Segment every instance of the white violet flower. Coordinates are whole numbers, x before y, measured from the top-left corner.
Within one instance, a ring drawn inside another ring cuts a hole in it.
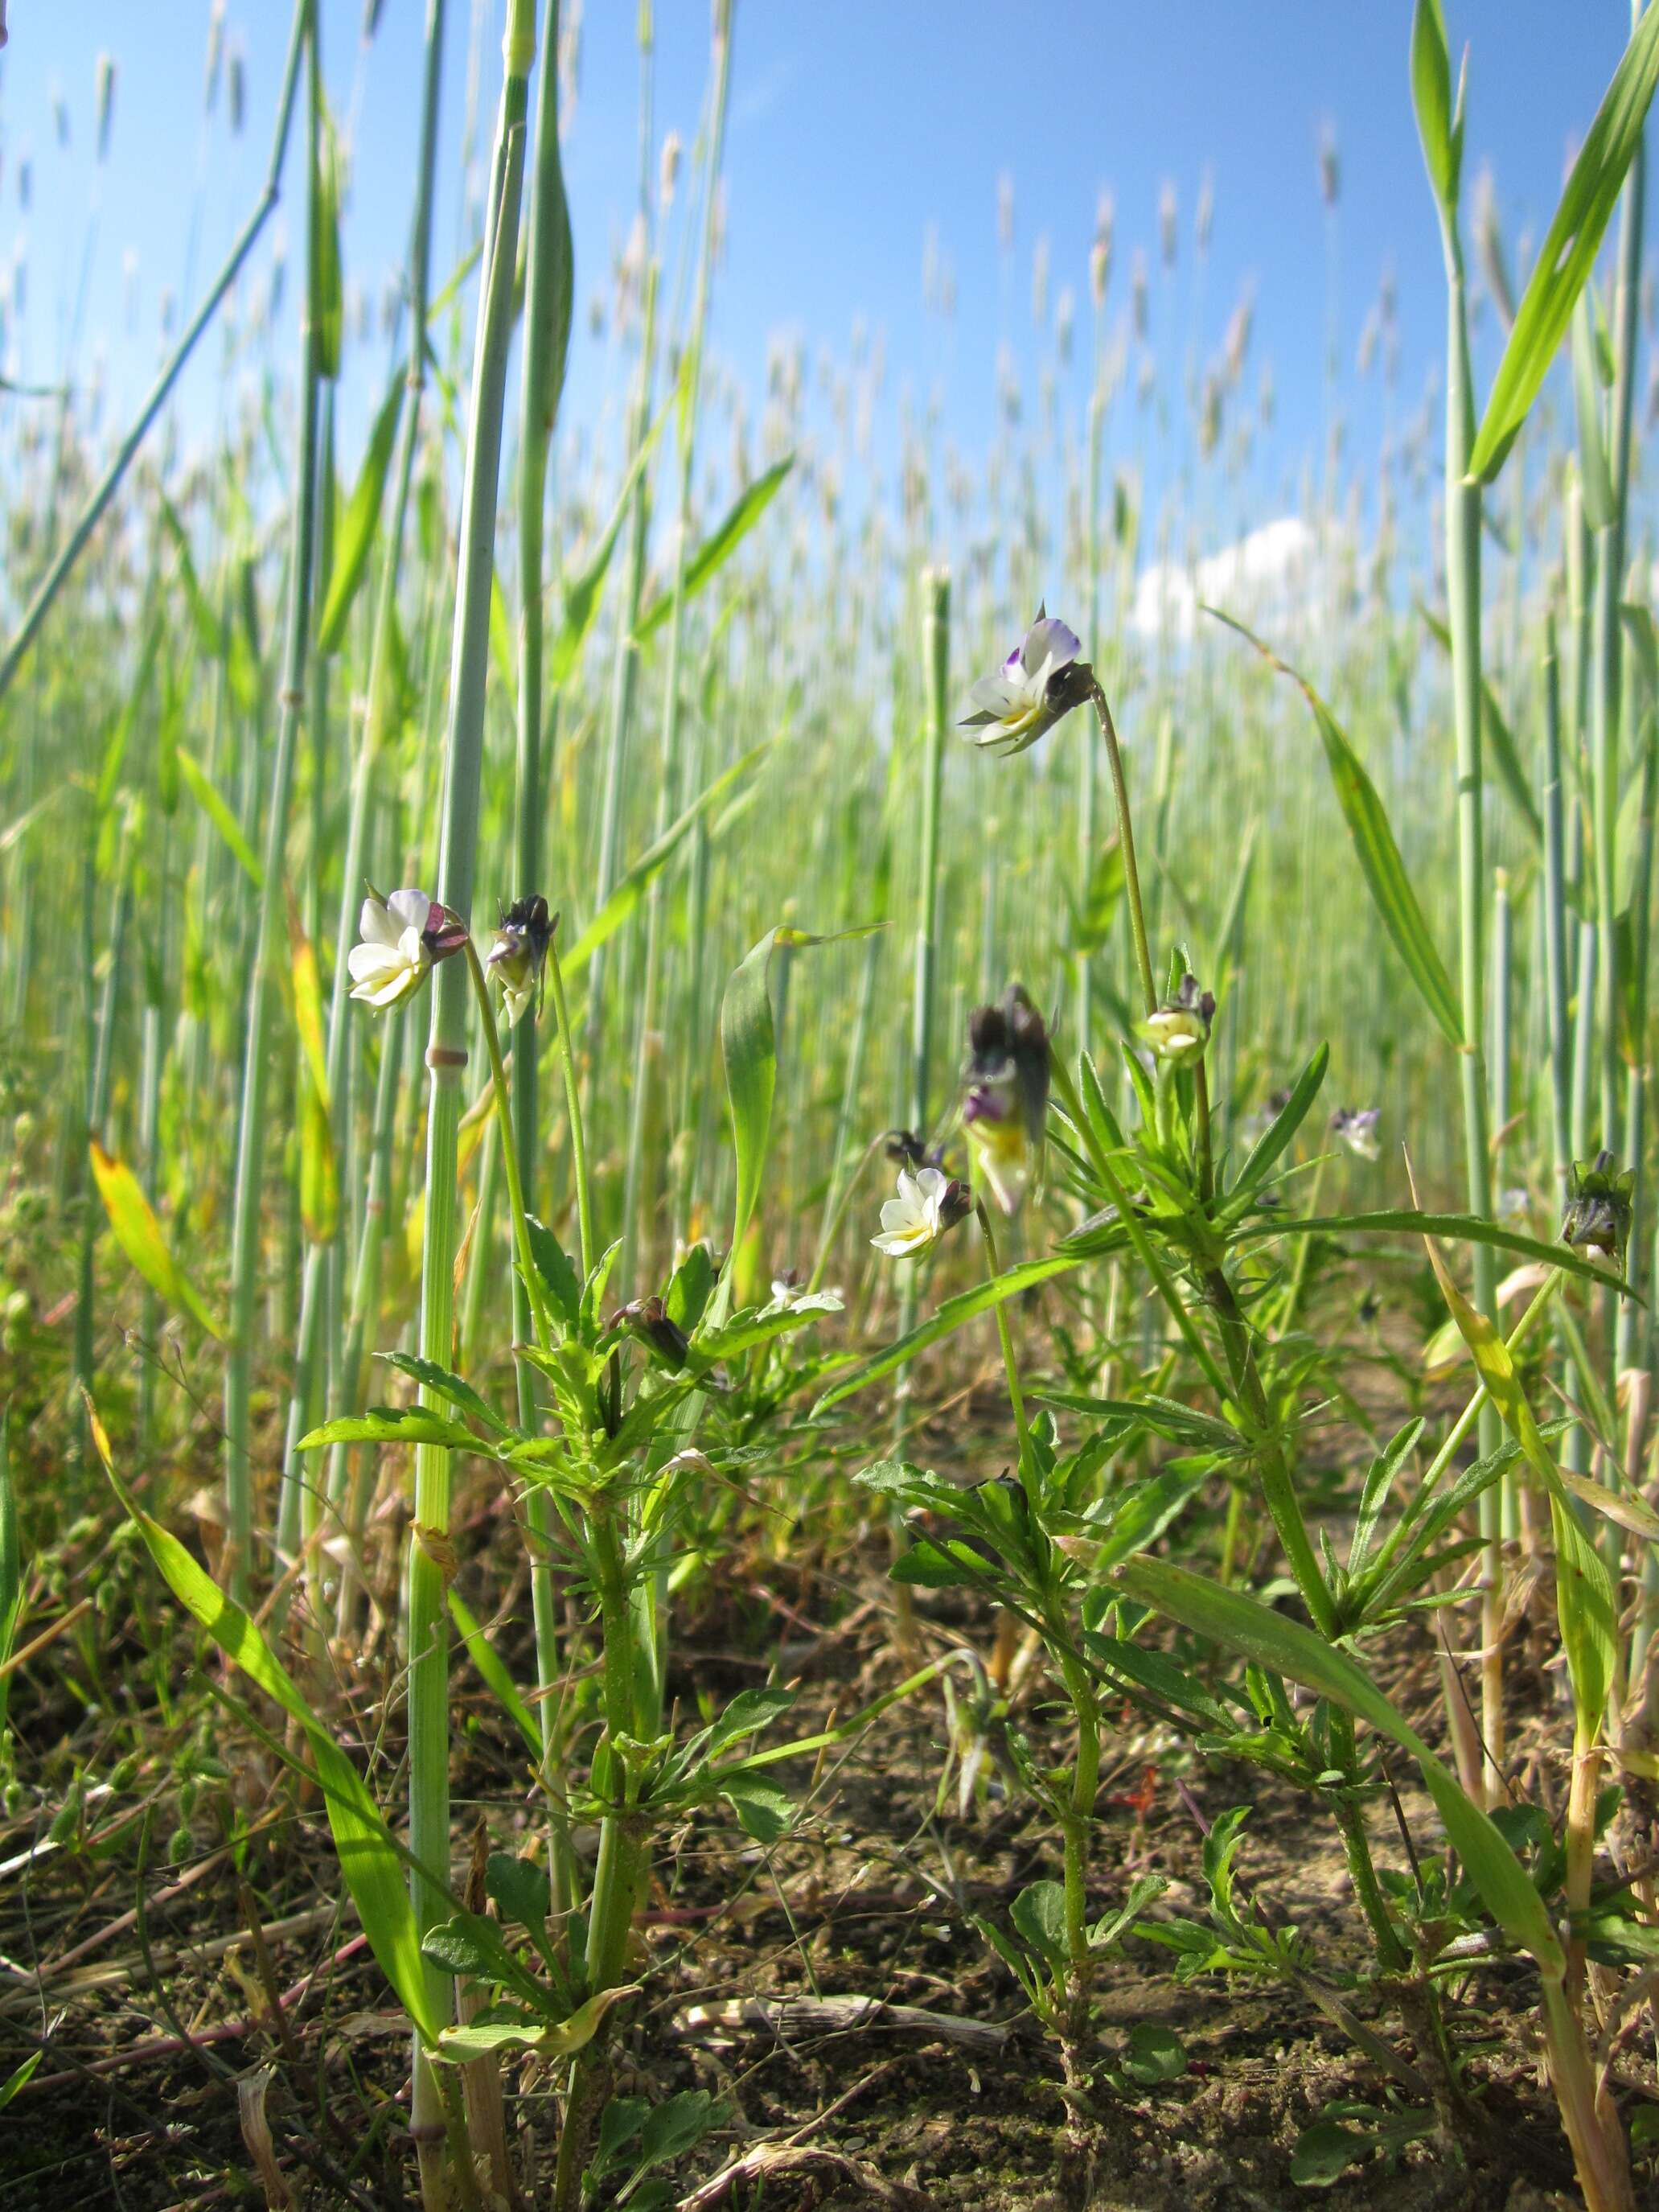
[[[915,1257],[928,1249],[966,1216],[971,1202],[964,1186],[937,1168],[924,1167],[915,1173],[901,1168],[897,1180],[897,1196],[883,1203],[880,1231],[871,1241],[883,1253],[894,1259]]]
[[[959,723],[980,748],[1000,754],[1013,754],[1025,750],[1091,693],[1095,683],[1091,669],[1079,659],[1080,640],[1062,620],[1048,617],[1041,605],[1035,623],[998,672],[976,682],[968,696],[969,709]]]

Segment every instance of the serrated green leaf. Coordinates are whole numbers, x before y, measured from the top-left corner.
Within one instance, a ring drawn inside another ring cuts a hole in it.
[[[473,1416],[498,1437],[514,1433],[471,1383],[441,1364],[418,1355],[400,1351],[384,1355],[388,1364]]]
[[[307,1451],[337,1443],[390,1443],[467,1450],[489,1457],[491,1447],[460,1422],[448,1420],[426,1407],[377,1407],[361,1415],[343,1417],[327,1422],[301,1438],[296,1449]]]

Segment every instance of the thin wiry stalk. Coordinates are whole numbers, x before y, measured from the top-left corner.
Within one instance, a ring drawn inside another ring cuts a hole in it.
[[[528,79],[537,46],[532,0],[513,0],[504,44],[504,78],[495,137],[474,357],[451,671],[438,900],[466,920],[473,908],[494,549],[506,379],[513,332],[513,295],[522,182]],[[450,1856],[448,1632],[443,1560],[450,1516],[451,1463],[447,1452],[422,1446],[417,1453],[408,1582],[410,1847],[418,1869],[410,1880],[417,1927],[428,1929],[443,1913]],[[421,1320],[422,1354],[442,1365],[451,1362],[458,1199],[457,1145],[471,1003],[466,963],[451,959],[435,970],[428,1064],[429,1076]],[[437,2212],[448,2196],[441,2159],[444,2100],[430,2059],[416,2040],[411,2117],[428,2212]],[[441,2013],[452,2000],[448,1979],[428,1966],[431,2005]]]
[[[264,190],[208,294],[149,392],[135,421],[34,592],[13,640],[0,659],[0,699],[3,698],[60,589],[94,533],[198,341],[231,288],[279,199],[282,173],[297,86],[303,36],[315,0],[296,0],[277,111],[271,158]]]
[[[1466,1190],[1469,1212],[1484,1219],[1492,1212],[1485,1059],[1485,840],[1482,777],[1480,556],[1481,489],[1468,479],[1468,460],[1474,437],[1474,407],[1468,343],[1463,258],[1455,205],[1442,210],[1441,222],[1448,301],[1444,485],[1446,569],[1456,756],[1461,1004],[1464,1048],[1461,1056]],[[1488,1787],[1496,1790],[1504,1754],[1501,1503],[1497,1492],[1488,1491],[1481,1502],[1482,1532],[1487,1542],[1482,1626],[1482,1727],[1492,1764]],[[1496,1315],[1496,1271],[1492,1248],[1476,1244],[1473,1255],[1474,1304],[1489,1318]],[[1494,1410],[1481,1412],[1481,1453],[1497,1449],[1501,1432]]]
[[[944,750],[949,716],[950,575],[944,568],[933,568],[922,576],[926,720],[921,762],[921,808],[907,1102],[908,1127],[925,1144],[930,1131],[939,915],[940,820]],[[906,1268],[901,1291],[899,1334],[907,1334],[915,1324],[917,1290],[915,1267]],[[901,1447],[908,1412],[908,1371],[902,1370],[894,1391],[895,1450]],[[913,1614],[908,1589],[896,1585],[901,1637],[909,1641]]]
[[[376,774],[386,720],[386,670],[424,391],[427,307],[445,0],[428,0],[420,158],[406,280],[410,354],[392,508],[385,536],[375,593],[363,731],[352,776],[326,1042],[331,1134],[337,1158],[343,1155],[349,1129],[344,1108],[350,1051],[349,954],[354,939],[372,817]],[[295,1383],[289,1407],[284,1455],[284,1498],[298,1497],[305,1470],[296,1444],[311,1423],[307,1406],[326,1322],[325,1275],[338,1256],[337,1241],[333,1248],[318,1244],[308,1249],[301,1296]],[[343,1411],[347,1378],[337,1361],[331,1378],[331,1407]]]
[[[543,891],[545,772],[544,763],[544,533],[549,456],[564,378],[574,285],[573,247],[559,144],[559,0],[547,0],[542,28],[543,75],[538,94],[528,246],[518,495],[520,597],[515,819],[516,896]],[[564,1795],[554,1771],[561,1720],[556,1604],[552,1562],[555,1513],[548,1491],[535,1486],[527,1502],[532,1542],[531,1570],[544,1785],[555,1831],[555,1879],[569,1856],[559,1844]],[[519,1174],[527,1206],[535,1206],[539,1137],[538,1055],[533,1029],[527,1022],[513,1054],[514,1116]],[[521,1359],[517,1368],[520,1425],[533,1433],[538,1425],[536,1370]],[[513,1306],[516,1340],[527,1340],[532,1321],[530,1285],[515,1275]],[[556,702],[544,732],[551,740]]]
[[[634,634],[643,593],[648,541],[650,503],[647,470],[640,469],[630,502],[625,562],[611,688],[607,746],[594,896],[597,908],[611,894],[619,870],[627,758],[635,714],[641,651]],[[654,378],[659,273],[653,226],[654,37],[649,6],[640,10],[639,236],[641,288],[640,347],[626,437],[626,466],[633,469],[648,432]],[[604,1023],[607,948],[599,947],[589,964],[586,1032],[591,1066],[597,1066]]]
[[[264,872],[248,994],[232,1236],[229,1328],[225,1385],[228,1576],[233,1595],[244,1603],[250,1586],[253,1527],[251,1406],[255,1314],[259,1279],[272,1022],[285,951],[284,893],[288,830],[311,627],[310,598],[315,541],[319,346],[313,321],[314,290],[309,264],[301,301],[300,409],[294,477],[295,501],[276,744],[264,810]],[[308,198],[317,191],[321,88],[316,45],[314,0],[303,0],[308,65]],[[307,221],[307,234],[314,245],[316,227]]]
[[[692,520],[693,479],[719,190],[729,93],[731,56],[731,0],[716,0],[713,33],[713,70],[703,177],[702,216],[691,313],[680,372],[679,464],[673,581],[665,665],[662,732],[655,831],[659,837],[684,800],[680,755],[681,678],[685,583]],[[649,1043],[656,1024],[665,882],[659,876],[648,894],[643,983],[640,992],[623,1219],[625,1278],[630,1255],[643,1246],[645,1224],[638,1218],[645,1169],[644,1140],[649,1089]]]

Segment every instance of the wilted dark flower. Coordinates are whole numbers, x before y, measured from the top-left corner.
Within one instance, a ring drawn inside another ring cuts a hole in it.
[[[1008,755],[1026,750],[1066,714],[1095,693],[1093,670],[1079,659],[1080,640],[1062,621],[1048,617],[1042,605],[1033,625],[998,672],[980,680],[972,688],[967,702],[970,711],[961,718],[959,726],[969,732],[976,746]]]
[[[1142,1027],[1155,1054],[1169,1062],[1180,1065],[1201,1056],[1207,1045],[1216,1002],[1212,993],[1200,990],[1195,978],[1189,973],[1184,975],[1175,995],[1149,1016]]]
[[[1592,1164],[1574,1163],[1569,1173],[1566,1207],[1559,1235],[1570,1245],[1597,1250],[1621,1263],[1632,1224],[1635,1171],[1620,1171],[1611,1152],[1602,1149]]]
[[[501,989],[509,1026],[515,1026],[533,1000],[538,1001],[546,954],[556,924],[543,896],[535,894],[516,900],[502,915],[486,964]]]
[[[381,1010],[400,1003],[419,988],[431,966],[460,951],[467,941],[467,926],[462,918],[416,888],[399,889],[385,900],[370,886],[360,912],[360,941],[348,954],[348,966],[354,982],[350,995]]]
[[[611,1317],[611,1327],[623,1326],[677,1372],[684,1367],[689,1350],[689,1340],[684,1331],[670,1316],[661,1297],[654,1295],[620,1308]]]
[[[1375,1162],[1380,1156],[1380,1146],[1376,1133],[1380,1117],[1380,1109],[1338,1109],[1332,1115],[1329,1126],[1332,1134],[1352,1153],[1367,1161]]]
[[[1005,1214],[1016,1212],[1037,1163],[1045,1130],[1049,1079],[1048,1042],[1043,1020],[1020,985],[1010,985],[1000,1006],[982,1006],[969,1017],[970,1057],[966,1073],[963,1118],[975,1162]]]
[[[887,1132],[884,1147],[885,1157],[896,1164],[909,1167],[913,1171],[925,1166],[943,1168],[943,1147],[929,1147],[917,1133],[909,1129],[896,1128]]]

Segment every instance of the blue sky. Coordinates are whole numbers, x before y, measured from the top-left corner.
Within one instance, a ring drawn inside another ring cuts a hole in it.
[[[1278,416],[1255,493],[1267,511],[1322,442],[1328,231],[1316,173],[1320,131],[1332,128],[1342,168],[1338,228],[1340,340],[1345,380],[1385,265],[1397,274],[1403,409],[1415,408],[1443,340],[1439,248],[1411,117],[1407,76],[1409,0],[1056,0],[1039,10],[979,0],[737,0],[726,256],[716,279],[714,343],[752,393],[762,386],[769,337],[781,331],[844,356],[856,321],[884,334],[889,415],[901,392],[938,396],[951,437],[970,456],[993,435],[999,344],[1034,362],[1030,258],[1040,234],[1050,241],[1050,303],[1070,285],[1086,325],[1088,253],[1100,189],[1116,198],[1114,311],[1125,304],[1135,248],[1152,263],[1156,337],[1178,356],[1192,343],[1192,214],[1204,174],[1212,179],[1215,218],[1195,352],[1208,359],[1243,288],[1255,293],[1251,385],[1271,362]],[[229,135],[223,100],[204,135],[201,93],[210,0],[9,0],[10,45],[0,64],[0,278],[21,253],[29,268],[24,374],[56,375],[81,269],[88,270],[80,371],[101,350],[113,401],[126,412],[156,362],[161,294],[201,287],[259,190],[289,14],[286,0],[228,0],[228,33],[246,59],[247,119],[240,140]],[[1452,42],[1472,49],[1468,173],[1490,162],[1510,239],[1548,222],[1568,150],[1592,117],[1628,29],[1625,0],[1449,0]],[[586,334],[586,305],[608,276],[634,206],[638,115],[634,0],[588,0],[568,175],[578,258],[578,325],[566,420],[605,420],[617,404],[612,365]],[[328,74],[337,111],[356,115],[354,202],[346,240],[347,270],[376,299],[404,250],[411,183],[423,0],[385,0],[377,40],[361,47],[362,0],[323,0]],[[694,138],[708,61],[707,0],[658,0],[657,130]],[[451,0],[436,274],[448,273],[461,235],[460,147],[474,6]],[[107,48],[119,69],[112,143],[102,170],[91,161],[95,58]],[[932,225],[957,289],[951,325],[922,307],[923,242]],[[1181,268],[1166,294],[1159,289],[1156,209],[1167,179],[1181,208]],[[483,130],[499,70],[500,0],[485,0]],[[998,179],[1012,179],[1016,238],[1011,264],[997,250]],[[1375,380],[1352,417],[1355,448],[1376,445]],[[345,418],[354,430],[385,362],[374,352]],[[283,219],[295,238],[298,176],[291,165]],[[191,387],[192,409],[213,404],[207,370]],[[59,146],[52,101],[63,94],[70,143]],[[32,204],[20,208],[20,171],[28,162]]]

